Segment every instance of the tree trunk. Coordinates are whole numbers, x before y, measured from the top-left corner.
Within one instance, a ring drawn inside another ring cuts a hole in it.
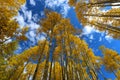
[[[94,3],[89,3],[86,5],[95,5],[100,4],[111,3],[115,3],[120,2],[120,0],[109,0],[107,1],[102,1]]]
[[[23,68],[18,76],[19,77],[15,80],[19,80],[19,79],[21,76],[26,67],[29,62],[30,61],[28,61]]]
[[[32,80],[36,80],[37,73],[38,71],[39,65],[41,61],[44,50],[45,49],[46,41],[45,41],[41,51],[38,53],[40,54],[36,68],[34,73],[33,76]]]
[[[83,14],[83,16],[87,16],[98,17],[120,17],[120,15],[108,14],[110,15],[106,14]]]
[[[46,63],[44,69],[43,79],[41,80],[47,80],[48,76],[49,63],[49,53],[48,51],[46,59]]]
[[[52,71],[53,59],[53,55],[55,54],[52,54],[52,60],[50,66],[50,70],[49,74],[50,72],[49,76],[49,80],[51,80],[51,75]]]

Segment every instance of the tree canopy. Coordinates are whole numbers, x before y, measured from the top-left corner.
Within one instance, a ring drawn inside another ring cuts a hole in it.
[[[102,70],[103,66],[107,72],[114,74],[116,80],[120,80],[120,53],[117,52],[104,46],[104,45],[99,47],[100,52],[101,50],[102,56],[97,56],[94,52],[85,41],[85,40],[77,36],[76,34],[78,30],[71,24],[70,19],[66,18],[63,18],[60,14],[56,13],[58,12],[48,11],[43,19],[41,19],[39,24],[40,26],[38,33],[39,34],[43,33],[46,34],[45,39],[43,40],[39,40],[37,44],[37,45],[31,47],[25,50],[21,53],[19,54],[15,54],[15,50],[18,48],[19,42],[19,41],[23,40],[27,40],[27,38],[24,34],[28,31],[28,27],[20,28],[19,29],[19,25],[15,19],[12,18],[17,14],[17,13],[20,8],[20,6],[26,1],[22,0],[0,0],[0,54],[0,80],[100,80],[100,76],[104,80],[109,80]],[[84,26],[88,25],[93,26],[97,29],[101,31],[108,31],[108,35],[110,35],[114,38],[116,39],[120,39],[120,19],[119,21],[120,13],[120,8],[113,8],[105,12],[100,11],[100,7],[101,8],[105,6],[115,6],[118,4],[111,4],[113,3],[120,2],[119,0],[88,0],[88,3],[84,0],[69,0],[70,5],[75,7],[76,14],[80,22]],[[5,42],[10,39],[12,39],[12,41],[8,43]],[[20,37],[18,34],[20,34],[21,33]]]
[[[69,0],[69,3],[70,5],[75,7],[75,11],[78,18],[80,22],[81,22],[83,26],[90,25],[91,27],[95,26],[93,27],[101,31],[108,32],[107,34],[117,39],[120,39],[120,19],[119,21],[120,17],[120,8],[111,8],[111,9],[106,11],[102,11],[101,9],[106,7],[107,6],[111,7],[114,6],[119,6],[119,4],[115,4],[115,3],[120,2],[119,0],[113,0],[115,1],[109,0],[87,0],[89,1],[83,0]]]

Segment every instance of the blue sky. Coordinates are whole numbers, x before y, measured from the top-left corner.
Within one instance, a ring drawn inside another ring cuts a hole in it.
[[[92,48],[96,56],[97,55],[102,56],[102,55],[99,49],[98,50],[99,46],[103,45],[118,52],[119,54],[120,52],[120,40],[114,39],[111,37],[107,35],[103,32],[101,32],[89,26],[87,26],[83,28],[81,24],[78,20],[75,13],[74,8],[69,6],[68,4],[68,0],[27,0],[27,2],[23,5],[22,5],[20,10],[19,11],[18,16],[17,14],[16,18],[19,23],[21,28],[27,26],[30,28],[28,32],[27,31],[26,35],[28,38],[28,40],[26,41],[22,41],[20,42],[18,50],[16,50],[16,53],[20,53],[26,49],[27,49],[32,46],[35,46],[37,44],[38,40],[40,40],[44,39],[44,33],[39,35],[36,35],[36,31],[40,26],[37,24],[40,19],[44,17],[44,10],[45,8],[50,9],[59,13],[63,16],[63,17],[71,19],[70,20],[72,25],[76,28],[82,29],[83,31],[83,32],[80,36],[79,34],[80,38],[82,36],[83,39],[88,43],[90,48]],[[103,73],[106,75],[108,75],[108,77],[114,78],[114,77],[111,73],[111,75],[107,73]],[[101,9],[104,11],[110,9],[110,7],[105,7],[107,8]]]

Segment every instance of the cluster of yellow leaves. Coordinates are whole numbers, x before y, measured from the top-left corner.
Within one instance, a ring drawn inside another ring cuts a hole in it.
[[[120,1],[116,1],[102,0],[103,1],[99,0],[100,1],[94,0],[88,0],[90,1],[82,0],[78,1],[74,0],[69,0],[69,4],[75,7],[75,11],[79,21],[81,22],[83,26],[84,26],[88,25],[93,26],[97,29],[101,31],[108,31],[108,35],[112,36],[113,38],[120,39],[120,18],[119,20],[120,16],[120,8],[112,8],[109,10],[104,12],[100,10],[102,9],[100,8],[103,8],[107,6],[120,6],[116,4],[117,5],[112,5],[112,3],[116,3]]]
[[[46,33],[50,36],[52,35],[50,35],[53,31],[53,29],[58,22],[59,22],[61,18],[60,14],[58,15],[57,13],[53,12],[49,13],[45,16],[48,18],[46,18],[41,21],[42,31]]]
[[[53,71],[51,72],[53,72],[52,77],[53,79],[57,80],[61,80],[62,78],[61,74],[62,76],[61,70],[62,72],[62,67],[59,62],[54,62],[54,64]]]
[[[104,47],[105,46],[101,46],[100,48],[102,51],[104,55],[104,57],[102,59],[103,65],[105,65],[106,69],[107,70],[111,72],[115,71],[120,69],[120,62],[119,64],[120,58],[119,60],[120,56],[117,52]]]
[[[68,2],[70,6],[75,6],[75,4],[77,0],[69,0],[69,2]]]
[[[7,63],[4,70],[7,72],[8,72],[6,78],[4,77],[3,79],[17,80],[19,79],[23,80],[30,79],[32,75],[33,76],[33,80],[35,79],[44,80],[48,79],[51,80],[76,80],[97,80],[98,75],[97,72],[98,71],[100,70],[100,66],[103,65],[107,68],[105,69],[112,72],[116,71],[117,78],[119,78],[120,60],[120,56],[115,51],[102,47],[101,48],[103,52],[104,56],[102,57],[97,56],[93,53],[92,49],[90,49],[85,41],[74,35],[74,34],[76,31],[72,25],[70,23],[69,19],[62,18],[61,15],[55,12],[52,12],[47,14],[45,19],[43,19],[40,23],[42,27],[41,30],[42,31],[47,34],[47,36],[45,40],[43,40],[39,41],[37,46],[32,47],[27,50],[26,50],[20,54],[15,55],[8,58]],[[81,19],[79,20],[83,20],[82,22],[86,24],[87,20],[87,18],[86,20],[83,15],[84,11],[81,9],[79,9],[80,6],[78,4],[78,10],[83,11],[83,13],[80,13],[79,16]],[[7,53],[11,51],[11,50],[14,51],[14,48],[11,48],[7,50],[6,48],[3,53]],[[87,9],[86,5],[83,1],[82,4],[82,5],[86,6],[82,8],[84,9],[87,11]],[[28,28],[24,28],[22,31],[23,35],[28,29]],[[51,46],[54,42],[55,46],[56,47]],[[53,49],[53,53],[49,52],[52,51],[49,49]],[[56,41],[52,42],[53,38]],[[8,45],[7,47],[11,47],[11,44],[10,46]],[[81,4],[81,3],[77,3],[80,4]],[[1,74],[0,77],[2,76]]]
[[[14,19],[12,19],[16,14],[20,7],[25,1],[26,0],[17,0],[19,1],[13,0],[0,0],[0,42],[1,40],[0,44],[2,41],[5,41],[5,38],[9,38],[13,37],[16,32],[17,28],[19,27],[17,23]]]

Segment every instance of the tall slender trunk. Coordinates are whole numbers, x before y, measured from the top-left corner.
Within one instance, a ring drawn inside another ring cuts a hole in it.
[[[83,66],[80,64],[80,69],[78,68],[77,70],[78,70],[78,73],[79,73],[79,78],[80,80],[84,80],[86,77],[85,78],[84,71],[83,71]],[[75,44],[74,47],[76,51],[79,50],[75,47]],[[78,58],[80,58],[80,56]],[[82,73],[82,76],[81,76]],[[81,55],[82,56],[82,55]]]
[[[40,56],[39,57],[37,65],[34,73],[33,76],[32,80],[36,80],[38,70],[40,62],[41,62],[42,56],[45,48],[46,42],[47,41],[45,41],[41,51],[39,51]]]
[[[61,57],[61,62],[62,68],[61,66],[62,70],[62,80],[65,80],[64,71],[64,67],[63,63],[64,65],[63,60],[63,54]]]
[[[90,4],[88,5],[95,5],[100,4],[111,3],[115,3],[120,2],[120,0],[109,0],[107,1],[101,1],[94,3],[89,3],[86,5]]]
[[[69,45],[70,53],[71,58],[72,56],[72,47],[70,43],[70,38],[68,33],[67,38],[67,40]],[[74,76],[72,65],[73,65],[71,61],[72,61],[71,59],[69,63],[71,63],[71,69],[72,73],[71,77],[72,75],[71,79],[73,80],[74,79],[73,74]]]
[[[94,74],[96,79],[98,80],[98,77],[95,70],[93,64],[91,68],[90,64],[91,66],[90,62],[91,64],[89,57],[88,58],[87,54],[83,55],[87,58],[83,59],[85,60],[85,63],[89,70],[90,75],[91,75],[93,80],[95,80],[92,75],[90,71],[90,70],[93,71]]]
[[[65,65],[65,70],[66,80],[69,80],[68,73],[68,67],[67,69],[68,65],[68,61],[67,57],[68,59],[67,54],[66,52],[66,56]]]
[[[120,6],[120,4],[99,4],[97,5],[90,5],[90,7],[100,7],[111,6]]]
[[[19,80],[19,79],[21,76],[26,67],[29,62],[29,59],[26,64],[24,66],[19,74],[17,79],[15,80]]]
[[[120,34],[120,28],[115,27],[101,23],[95,22],[97,23],[92,24],[94,23],[88,22],[90,24],[97,26],[99,28],[101,28],[112,31],[116,33]]]
[[[76,68],[76,63],[73,63],[74,72],[74,76],[75,80],[79,80]]]
[[[112,72],[115,76],[118,80],[118,77],[114,71],[112,69]]]
[[[43,80],[47,80],[48,73],[47,75],[49,67],[49,63],[50,53],[52,54],[52,59],[50,67],[50,73],[48,78],[50,79],[48,80],[51,80],[51,73],[52,67],[53,57],[54,53],[53,55],[55,49],[56,41],[53,41],[57,39],[53,38],[56,37],[53,35],[55,37],[52,38],[50,40],[50,50],[48,54],[47,55],[45,69],[43,77]],[[52,31],[52,33],[53,33],[53,32]]]
[[[98,71],[104,79],[104,80],[108,80],[104,75],[101,70],[98,70]]]
[[[12,70],[8,78],[9,79],[11,80],[14,75],[16,72],[19,66],[16,66],[13,71]],[[15,68],[16,68],[16,69],[15,70]]]
[[[12,72],[8,78],[8,79],[13,80],[11,79],[15,76],[13,75],[16,74],[17,70],[18,69],[20,65],[15,67],[17,68],[12,71],[10,72]],[[19,79],[19,78],[22,73],[24,69],[27,65],[29,61],[28,59],[27,63],[23,68],[17,78]]]
[[[28,75],[28,76],[27,80],[30,80],[30,78],[32,74],[31,71],[32,73],[33,66],[32,64],[30,72]]]
[[[55,70],[56,72],[55,68],[56,66],[55,65],[55,60],[54,63],[54,79],[52,80],[56,80],[56,73]],[[61,76],[61,75],[60,74],[60,76]]]
[[[65,52],[65,44],[64,39],[65,41],[64,37],[61,36],[62,41],[61,39],[62,49],[61,59],[62,71],[62,80],[65,80],[66,79],[66,75],[65,72],[66,74],[65,67],[64,62],[65,64],[64,60]],[[61,35],[62,35],[62,34],[61,33]]]
[[[50,66],[49,76],[49,80],[51,80],[51,75],[52,71],[53,59],[53,55],[55,54],[52,54],[52,60]]]
[[[46,63],[44,69],[43,79],[41,80],[47,80],[48,76],[49,63],[49,53],[48,51],[46,59]]]
[[[120,33],[120,28],[112,26],[105,24],[96,22],[98,23],[95,24],[106,26],[107,29],[115,32]]]
[[[91,7],[102,6],[119,6],[119,4],[113,4],[111,3],[116,3],[120,2],[120,0],[113,0],[111,1],[103,1],[92,3],[90,2],[85,5],[84,4],[82,5],[83,4],[80,5],[81,7],[86,6],[91,6],[89,7],[93,6]]]
[[[120,17],[120,15],[110,14],[83,14],[83,16],[87,16],[100,17]]]

